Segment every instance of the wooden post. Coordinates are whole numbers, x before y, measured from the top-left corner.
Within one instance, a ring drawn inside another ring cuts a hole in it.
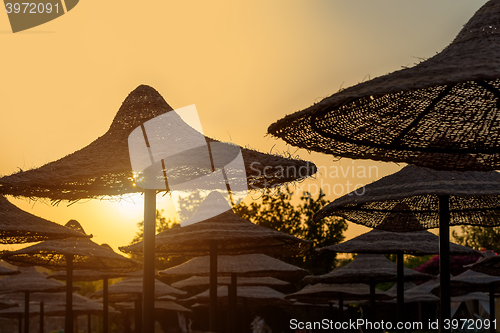
[[[229,302],[229,308],[228,310],[230,318],[230,332],[233,333],[238,333],[237,330],[237,312],[238,314],[237,307],[237,274],[235,273],[231,273],[231,283],[228,290]]]
[[[156,190],[144,189],[144,220],[143,253],[144,257],[143,262],[143,331],[145,333],[154,332],[155,322],[154,297],[155,295],[155,240],[156,218]]]
[[[66,307],[65,326],[64,333],[74,333],[74,326],[72,306],[73,279],[73,255],[66,255]]]
[[[109,325],[108,300],[108,279],[106,276],[103,280],[103,333],[108,333],[109,329]]]
[[[451,313],[450,272],[450,266],[449,227],[450,218],[449,201],[449,196],[445,195],[438,196],[439,200],[439,242],[440,288],[440,332],[450,332],[450,330],[445,330],[443,325],[444,319],[450,319]]]
[[[397,317],[399,322],[404,322],[404,256],[403,251],[398,251],[397,254]]]
[[[87,332],[90,333],[91,333],[91,314],[89,314],[91,313],[87,314]]]
[[[42,300],[40,303],[40,314],[39,312],[40,321],[39,323],[40,327],[39,329],[40,333],[44,333],[44,303]]]
[[[143,309],[142,302],[142,296],[141,294],[135,302],[135,319],[134,332],[137,333],[142,333],[143,326],[142,313],[142,307]]]
[[[489,299],[490,319],[490,333],[494,333],[496,332],[496,328],[494,323],[496,315],[495,311],[495,288],[494,283],[490,283],[489,286]]]
[[[343,309],[344,305],[343,298],[343,293],[339,293],[339,320],[342,326],[343,327],[343,326],[342,324],[344,321],[344,316]],[[342,328],[342,332],[346,331]]]
[[[217,328],[217,256],[218,242],[213,239],[210,243],[210,280],[209,291],[210,295],[209,310],[209,332],[216,332]]]
[[[25,305],[24,324],[24,331],[25,333],[29,333],[29,326],[30,314],[30,310],[29,299],[30,299],[28,291],[25,291]]]

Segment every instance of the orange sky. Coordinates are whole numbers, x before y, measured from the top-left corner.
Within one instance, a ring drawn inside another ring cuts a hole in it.
[[[302,109],[344,87],[411,65],[440,51],[449,43],[473,14],[487,0],[418,0],[326,0],[178,1],[82,0],[72,11],[53,21],[23,32],[12,34],[6,13],[0,16],[1,63],[0,100],[2,127],[0,134],[0,175],[8,175],[18,170],[36,167],[60,158],[85,146],[106,132],[123,100],[139,84],[148,84],[158,90],[173,108],[196,104],[205,135],[265,151],[289,151],[322,167],[347,173],[337,177],[329,172],[305,184],[325,184],[329,200],[336,199],[332,187],[337,184],[337,194],[348,184],[365,184],[401,169],[399,165],[367,161],[335,160],[329,156],[299,151],[265,135],[268,125],[287,114]],[[113,248],[129,243],[136,231],[135,223],[142,219],[141,197],[116,202],[87,200],[68,207],[63,204],[55,207],[42,203],[9,198],[11,202],[34,214],[62,224],[71,219],[78,219],[98,243],[108,242]],[[376,169],[370,177],[352,176],[352,167]],[[352,237],[368,229],[350,224],[347,236]],[[158,207],[168,209],[167,199],[158,197]]]

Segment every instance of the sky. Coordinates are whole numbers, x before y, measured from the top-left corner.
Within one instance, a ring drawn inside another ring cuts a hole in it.
[[[402,164],[335,159],[331,156],[299,150],[267,135],[267,126],[286,115],[303,109],[343,88],[412,65],[439,52],[449,44],[468,20],[486,0],[324,0],[180,1],[82,0],[73,10],[55,20],[31,29],[13,34],[6,13],[0,15],[1,74],[0,87],[0,177],[23,169],[35,168],[63,157],[87,145],[106,132],[124,99],[141,83],[154,87],[174,109],[195,103],[205,135],[265,152],[288,152],[303,159],[313,161],[323,172],[314,179],[299,184],[295,191],[308,190],[315,193],[322,187],[329,201],[402,168]],[[45,202],[8,198],[12,203],[33,214],[64,225],[71,218],[78,220],[96,243],[108,243],[115,249],[130,242],[137,230],[136,223],[142,220],[142,197],[138,195],[120,200],[84,200],[68,207],[64,202],[55,207]],[[165,211],[165,215],[175,214],[167,196],[157,198],[157,206]],[[349,224],[347,239],[369,230],[361,226]]]

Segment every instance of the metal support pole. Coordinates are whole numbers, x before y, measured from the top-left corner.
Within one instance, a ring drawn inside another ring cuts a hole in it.
[[[103,333],[108,333],[109,329],[109,325],[108,298],[108,279],[107,277],[103,279]]]
[[[143,253],[144,257],[143,262],[143,332],[145,333],[154,332],[155,322],[154,300],[155,290],[155,240],[156,218],[156,190],[144,189],[144,228],[143,245],[144,243]]]
[[[29,333],[29,328],[30,312],[29,299],[30,299],[28,291],[25,291],[25,305],[24,324],[24,331],[25,333]]]
[[[397,254],[397,317],[399,322],[404,322],[404,255],[403,251],[398,251]]]
[[[64,333],[74,333],[74,326],[72,306],[73,279],[73,255],[66,255],[66,307],[65,326]]]
[[[39,326],[40,324],[39,331],[40,333],[44,333],[44,303],[42,300],[40,303],[40,313],[39,315],[40,319]]]
[[[210,280],[209,291],[210,295],[209,318],[209,332],[216,332],[217,328],[217,253],[218,245],[217,241],[213,240],[210,243]]]
[[[450,319],[451,314],[450,273],[450,266],[449,227],[450,218],[449,201],[449,196],[445,195],[439,195],[439,242],[440,288],[440,332],[448,332],[451,330],[444,330],[443,323],[445,319]]]
[[[496,326],[494,322],[496,318],[495,307],[495,288],[494,283],[490,283],[489,288],[489,299],[490,319],[490,333],[495,333],[496,331]]]

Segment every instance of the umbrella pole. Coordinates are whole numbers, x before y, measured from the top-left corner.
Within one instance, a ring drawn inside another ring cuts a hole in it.
[[[490,283],[489,288],[489,298],[490,318],[490,331],[491,333],[495,333],[496,332],[496,328],[494,323],[496,315],[495,312],[495,287],[493,283]]]
[[[450,256],[449,239],[450,235],[449,230],[450,215],[449,204],[449,195],[438,195],[439,201],[439,256],[440,288],[440,332],[450,332],[444,329],[443,324],[445,319],[450,319],[451,314],[450,273]]]
[[[370,280],[370,316],[372,321],[375,321],[375,305],[375,286],[376,284],[374,280]]]
[[[39,312],[40,320],[40,325],[39,329],[40,333],[44,333],[44,303],[42,300],[40,303],[40,314]]]
[[[143,245],[144,243],[143,254],[144,255],[143,264],[143,332],[154,332],[155,322],[154,300],[155,292],[155,240],[156,218],[156,190],[144,189],[144,228]]]
[[[140,296],[135,302],[135,322],[134,329],[135,333],[141,333],[142,331],[142,295],[140,295]]]
[[[109,323],[108,302],[108,279],[106,276],[103,280],[103,333],[108,333],[109,327]]]
[[[343,303],[344,305],[343,298],[343,293],[339,293],[339,320],[341,324],[344,322]],[[342,324],[342,332],[344,332],[344,329]]]
[[[87,332],[90,333],[91,333],[91,314],[89,314],[91,313],[87,314]]]
[[[22,326],[23,316],[20,312],[18,315],[18,332],[21,333],[22,333]]]
[[[235,273],[231,273],[231,283],[228,290],[230,298],[229,297],[230,303],[229,302],[230,319],[230,332],[233,333],[237,333],[237,278],[237,274]]]
[[[29,333],[29,322],[30,316],[29,297],[29,293],[27,290],[25,293],[25,305],[24,324],[24,331],[25,333]]]
[[[74,326],[72,308],[72,302],[73,280],[73,255],[66,255],[66,307],[65,326],[64,333],[74,333]]]
[[[404,322],[404,258],[403,251],[398,251],[397,254],[397,317],[399,322]]]
[[[209,332],[216,332],[217,312],[217,253],[218,245],[216,240],[212,240],[210,243],[210,284],[209,288],[210,295],[209,318]]]

